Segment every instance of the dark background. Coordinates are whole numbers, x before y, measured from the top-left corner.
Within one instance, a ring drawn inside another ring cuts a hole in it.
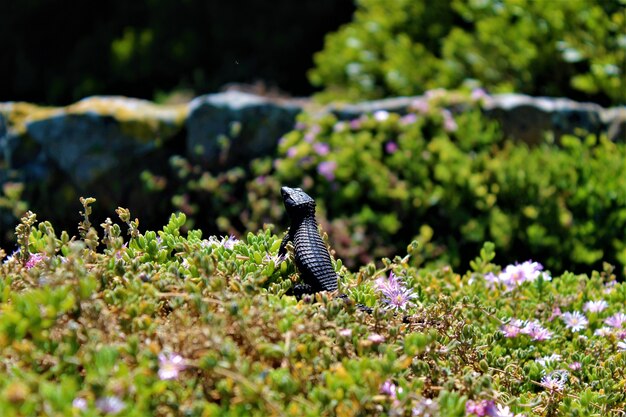
[[[27,101],[45,104],[64,105],[93,94],[117,94],[150,99],[178,89],[188,89],[194,94],[213,92],[230,82],[251,83],[262,81],[269,89],[276,88],[293,95],[307,95],[314,92],[306,77],[306,71],[313,66],[312,55],[322,49],[325,34],[350,21],[355,7],[352,0],[123,0],[96,2],[80,0],[0,0],[0,101]]]

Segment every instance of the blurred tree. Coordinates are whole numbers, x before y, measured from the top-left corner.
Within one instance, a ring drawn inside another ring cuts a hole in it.
[[[227,82],[253,82],[260,80],[293,94],[308,94],[313,91],[304,74],[312,65],[312,54],[322,48],[324,34],[349,21],[355,8],[351,0],[315,0],[289,1],[236,0],[224,2],[201,0],[112,0],[94,7],[92,3],[75,0],[32,0],[16,2],[1,0],[0,5],[0,63],[0,101],[15,100],[63,104],[94,94],[121,94],[152,99],[156,92],[188,87],[198,93],[214,91]]]

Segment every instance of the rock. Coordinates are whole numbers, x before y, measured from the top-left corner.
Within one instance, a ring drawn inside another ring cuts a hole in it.
[[[529,144],[538,144],[544,139],[545,131],[553,132],[556,139],[565,134],[574,134],[580,132],[598,133],[605,127],[600,114],[604,109],[599,105],[591,103],[580,103],[572,100],[560,98],[533,97],[517,94],[502,94],[493,96],[485,105],[485,113],[499,121],[506,135]]]
[[[610,140],[617,142],[626,142],[626,107],[617,108],[607,109],[603,114],[603,118],[607,127],[607,134]]]
[[[236,91],[229,91],[223,93],[201,96],[193,100],[189,105],[189,116],[186,123],[188,135],[186,144],[188,155],[203,159],[211,166],[219,163],[225,166],[229,166],[248,161],[254,157],[271,154],[275,150],[279,137],[293,129],[296,116],[303,108],[294,101],[273,99]]]
[[[74,184],[85,186],[103,175],[114,171],[126,162],[137,161],[156,148],[160,143],[174,136],[182,127],[186,111],[183,106],[167,108],[162,108],[147,101],[120,97],[91,97],[64,108],[52,110],[43,117],[32,118],[25,121],[26,134],[40,145],[42,150],[68,177]]]

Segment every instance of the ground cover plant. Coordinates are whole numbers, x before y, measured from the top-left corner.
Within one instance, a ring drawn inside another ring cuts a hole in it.
[[[486,242],[466,272],[449,267],[417,268],[410,263],[423,249],[418,241],[410,244],[403,252],[349,272],[338,259],[333,263],[342,277],[339,288],[352,300],[375,308],[371,315],[327,294],[298,300],[285,294],[297,278],[291,257],[281,259],[276,255],[281,239],[269,228],[238,238],[206,236],[199,230],[181,232],[186,220],[184,214],[174,214],[160,231],[143,231],[127,209],[117,209],[119,219],[91,225],[93,199],[83,199],[83,217],[76,237],[56,232],[51,224],[28,212],[16,229],[19,250],[4,258],[0,267],[0,408],[5,416],[40,415],[104,416],[319,415],[509,416],[516,415],[620,415],[626,404],[626,352],[626,286],[616,282],[610,266],[586,276],[567,273],[555,278],[535,259],[503,266],[493,265],[494,245]]]

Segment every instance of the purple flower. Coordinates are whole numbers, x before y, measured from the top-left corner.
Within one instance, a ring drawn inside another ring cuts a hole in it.
[[[115,396],[110,396],[106,397],[99,398],[95,403],[97,409],[98,408],[102,413],[107,414],[117,414],[125,408],[125,404],[122,400]]]
[[[552,338],[552,332],[545,328],[536,320],[530,321],[526,323],[524,327],[521,329],[521,333],[528,335],[533,341],[542,341],[547,340]]]
[[[239,243],[239,239],[236,239],[234,235],[227,237],[225,236],[219,239],[215,236],[211,236],[207,239],[205,239],[200,243],[204,247],[213,246],[213,247],[217,246],[221,246],[226,249],[231,250],[234,248],[235,244]]]
[[[594,331],[594,335],[597,336],[606,337],[611,335],[613,331],[614,330],[610,327],[604,326],[600,328],[599,328]]]
[[[485,282],[486,281],[488,286],[491,287],[492,287],[499,282],[499,278],[492,272],[490,272],[484,275]]]
[[[403,125],[407,125],[415,123],[417,120],[417,115],[414,113],[408,113],[400,119],[400,123]]]
[[[417,417],[431,417],[439,414],[439,407],[437,402],[431,399],[427,398],[421,398],[417,403],[412,410],[412,416]]]
[[[435,89],[429,90],[425,92],[425,96],[427,100],[433,100],[445,97],[447,95],[447,91],[445,89],[441,88],[437,88]]]
[[[80,410],[86,410],[88,404],[86,399],[81,397],[76,397],[72,402],[72,407],[77,409]]]
[[[347,128],[347,123],[343,121],[338,121],[333,127],[333,131],[336,132],[342,132],[346,130]]]
[[[567,329],[568,328],[573,332],[577,332],[581,330],[585,329],[588,324],[588,319],[581,313],[576,311],[572,313],[568,312],[562,314],[561,318],[565,324]]]
[[[267,262],[274,262],[275,267],[276,266],[283,262],[287,257],[286,253],[281,255],[275,254],[277,255],[271,255],[268,251],[263,259]]]
[[[546,390],[551,391],[562,391],[565,387],[568,377],[568,372],[561,370],[552,372],[541,379],[541,384]]]
[[[457,130],[458,126],[452,115],[452,114],[449,110],[445,109],[442,110],[443,122],[443,127],[446,132],[453,132]]]
[[[472,90],[471,95],[471,99],[476,102],[482,102],[486,104],[487,103],[491,101],[491,97],[484,89],[480,88],[476,88]]]
[[[331,181],[335,179],[335,173],[334,173],[337,167],[337,163],[334,161],[324,161],[319,164],[317,169],[318,173],[324,177],[329,181]]]
[[[382,277],[378,278],[375,282],[377,288],[382,294],[384,298],[383,300],[391,309],[398,310],[402,310],[406,309],[408,305],[416,296],[411,289],[406,288],[404,282],[400,279],[391,271],[388,278]]]
[[[402,393],[402,388],[398,387],[390,380],[387,380],[381,385],[380,389],[380,393],[383,394],[387,395],[394,399],[397,399],[397,394]]]
[[[390,141],[385,144],[385,150],[388,154],[392,154],[396,152],[398,150],[398,146],[394,141]]]
[[[475,401],[473,400],[468,400],[465,406],[466,410],[466,414],[472,414],[479,417],[490,416],[494,416],[496,412],[495,404],[494,401],[488,400]]]
[[[525,282],[534,282],[541,274],[544,280],[548,281],[552,279],[547,273],[542,272],[543,266],[537,262],[533,262],[529,260],[521,264],[508,265],[498,276],[498,280],[502,283],[509,289],[513,288],[520,285]]]
[[[182,356],[177,354],[167,354],[161,353],[158,355],[159,365],[158,375],[161,380],[167,380],[174,379],[178,378],[179,373],[186,368],[186,362]]]
[[[596,313],[600,312],[604,310],[608,307],[608,303],[604,300],[600,300],[596,301],[587,301],[583,306],[583,311],[589,312],[592,313]]]
[[[562,313],[559,307],[557,306],[553,308],[552,313],[548,320],[549,321],[551,322],[558,317],[562,317]]]
[[[286,154],[288,158],[293,158],[297,155],[298,151],[298,149],[294,146],[293,146],[288,149]]]
[[[352,119],[350,122],[350,128],[353,130],[357,130],[361,128],[362,124],[362,119],[358,118],[356,119]]]
[[[622,341],[621,341],[617,343],[617,346],[618,350],[622,351],[626,351],[626,342]]]
[[[349,338],[352,336],[352,329],[346,328],[347,329],[343,329],[339,330],[338,334],[342,337]]]
[[[428,113],[428,112],[430,108],[428,101],[424,99],[417,99],[412,102],[410,108],[415,111],[422,114]]]
[[[581,369],[582,368],[582,364],[580,362],[576,361],[574,362],[573,362],[568,366],[572,371],[576,371]]]
[[[626,323],[626,316],[623,312],[618,312],[604,320],[604,323],[609,326],[615,328],[621,328],[624,323],[625,321]]]
[[[303,122],[299,121],[297,123],[296,121],[295,128],[297,130],[305,130],[307,126],[307,124]]]
[[[330,151],[330,146],[328,145],[329,144],[316,142],[313,146],[314,151],[318,154],[318,155],[323,156],[327,155]]]
[[[30,254],[30,255],[27,261],[24,265],[26,269],[30,269],[38,264],[47,258],[44,254],[38,253],[34,253],[36,254]]]
[[[508,323],[501,326],[500,330],[504,335],[507,338],[513,338],[519,335],[521,331],[521,327],[515,325],[511,323]]]
[[[367,340],[375,344],[379,344],[385,341],[385,337],[381,335],[376,333],[371,333],[367,338]]]

